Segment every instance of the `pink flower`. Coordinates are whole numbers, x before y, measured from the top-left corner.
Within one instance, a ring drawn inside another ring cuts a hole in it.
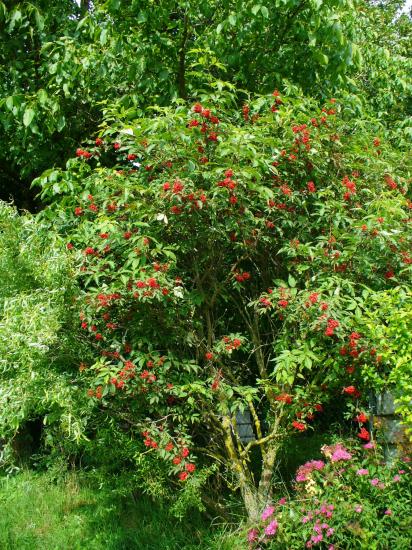
[[[392,515],[392,510],[390,509],[386,509],[384,513],[386,515],[390,515],[388,516]]]
[[[283,498],[279,499],[278,504],[282,506],[286,504],[287,500],[287,498],[285,497],[281,497]]]
[[[375,443],[372,441],[369,442],[363,445],[363,448],[366,449],[374,449],[375,447]]]
[[[349,460],[353,457],[352,456],[343,446],[339,446],[333,453],[331,457],[331,461],[333,462],[337,462],[343,460]]]
[[[258,530],[256,529],[250,529],[248,533],[247,539],[248,537],[248,542],[255,542],[258,538]]]
[[[399,475],[395,475],[393,478],[393,481],[396,482],[400,481],[400,477]]]
[[[267,519],[271,516],[272,516],[275,510],[276,509],[272,506],[270,506],[266,508],[261,515],[261,517],[262,521],[268,520]]]
[[[332,536],[334,532],[334,528],[329,528],[326,532],[326,536],[328,537]]]
[[[317,534],[319,535],[314,535],[311,537],[311,541],[316,544],[317,543],[322,541],[323,539],[323,535],[321,534]]]
[[[278,527],[278,522],[275,520],[274,520],[269,523],[269,524],[265,529],[265,534],[269,536],[273,535],[275,534]]]
[[[298,468],[296,478],[295,478],[297,482],[304,482],[308,480],[308,476],[310,475],[312,471],[317,470],[322,470],[326,464],[320,460],[313,460],[304,464]]]
[[[375,479],[370,480],[371,485],[376,486],[379,484],[379,479],[377,478],[373,478]]]
[[[310,520],[309,516],[304,516],[301,521],[302,521],[303,524],[305,524]]]
[[[362,506],[358,505],[357,506],[356,505],[354,509],[356,511],[354,512],[361,513],[363,509]]]
[[[358,476],[361,476],[368,475],[369,472],[368,469],[363,468],[358,470],[356,471],[358,472],[356,472]]]

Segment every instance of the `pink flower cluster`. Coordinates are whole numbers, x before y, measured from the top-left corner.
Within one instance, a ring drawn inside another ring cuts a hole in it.
[[[311,548],[315,545],[323,542],[327,542],[327,539],[333,535],[336,530],[318,516],[323,516],[326,518],[332,518],[334,509],[334,505],[330,504],[322,504],[319,508],[308,512],[302,519],[302,523],[307,523],[315,519],[313,530],[314,533],[306,543],[306,548]],[[329,545],[327,550],[334,550],[334,545]]]
[[[344,461],[352,459],[352,454],[348,452],[346,448],[340,443],[330,445],[324,445],[321,449],[326,458],[330,458],[331,462],[335,462]]]
[[[344,460],[349,460],[353,457],[352,456],[344,447],[340,446],[340,447],[336,449],[333,453],[331,457],[331,462],[336,462]]]
[[[275,535],[276,532],[278,527],[278,523],[275,518],[275,520],[272,520],[265,529],[265,534],[269,536]]]
[[[308,479],[311,473],[316,470],[318,471],[324,469],[325,463],[321,460],[312,460],[300,466],[297,471],[296,478],[295,478],[297,482],[304,482],[308,481]]]
[[[262,521],[268,520],[267,519],[271,516],[272,516],[275,510],[275,507],[273,506],[268,506],[262,513],[261,517]]]
[[[248,542],[252,544],[259,541],[264,541],[266,537],[270,537],[275,535],[279,526],[278,521],[272,517],[275,511],[275,506],[269,504],[264,510],[261,515],[261,520],[265,522],[271,518],[272,518],[265,527],[263,532],[263,536],[259,537],[259,530],[255,528],[250,529],[247,536]],[[278,502],[279,505],[282,506],[286,504],[286,497],[282,497]]]

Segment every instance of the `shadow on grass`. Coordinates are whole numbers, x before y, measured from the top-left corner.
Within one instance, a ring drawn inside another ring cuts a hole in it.
[[[0,482],[0,549],[5,550],[190,550],[233,550],[243,547],[239,539],[212,529],[207,521],[198,513],[189,514],[185,520],[179,521],[170,515],[167,510],[155,504],[148,497],[141,497],[135,501],[120,496],[107,490],[102,491],[79,481],[75,476],[69,477],[65,483],[53,483],[46,475],[24,472],[13,478],[3,478]]]

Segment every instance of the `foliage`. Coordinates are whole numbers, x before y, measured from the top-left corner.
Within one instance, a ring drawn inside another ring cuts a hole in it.
[[[13,445],[13,439],[27,422],[39,418],[47,428],[46,443],[64,447],[59,441],[63,434],[73,439],[79,439],[84,429],[88,406],[81,398],[75,380],[80,363],[79,358],[87,355],[87,349],[78,343],[75,331],[70,332],[73,322],[68,305],[76,291],[69,259],[62,242],[56,234],[49,233],[31,216],[19,216],[15,209],[4,203],[0,203],[0,267],[2,275],[0,282],[0,401],[1,405],[0,424],[1,437]],[[3,449],[3,460],[9,459],[10,445]],[[57,429],[58,439],[53,434],[53,425]]]
[[[2,465],[10,471],[30,456],[30,465],[53,472],[79,465],[93,475],[103,497],[91,503],[105,521],[108,514],[123,526],[112,536],[86,516],[74,516],[71,540],[12,529],[4,515],[4,547],[43,545],[76,548],[76,536],[91,547],[171,547],[188,538],[186,548],[215,543],[199,522],[199,533],[163,534],[153,543],[152,532],[129,530],[119,512],[123,497],[139,489],[148,508],[162,502],[159,522],[210,506],[220,516],[224,496],[240,494],[250,522],[260,526],[249,540],[270,547],[312,547],[330,538],[337,547],[406,547],[406,504],[411,487],[405,476],[382,470],[379,455],[337,445],[322,447],[328,462],[312,461],[299,468],[295,498],[268,512],[279,477],[303,451],[291,458],[293,446],[321,440],[326,432],[353,432],[372,450],[377,436],[368,424],[367,399],[371,391],[393,390],[405,425],[412,431],[411,328],[411,163],[408,155],[412,133],[412,23],[400,0],[287,0],[265,1],[133,0],[33,0],[0,2],[0,140],[0,199],[12,194],[18,207],[34,208],[29,182],[40,188],[39,202],[50,205],[34,218],[0,201],[0,429]],[[312,525],[316,517],[329,514],[334,526]],[[307,498],[317,498],[317,510],[308,511]],[[67,501],[58,488],[49,498]],[[109,491],[117,496],[110,507],[105,503]],[[226,544],[233,549],[238,538],[229,536]],[[127,508],[135,518],[139,505]],[[386,513],[377,495],[385,498]]]
[[[240,487],[249,514],[254,517],[269,496],[271,477],[279,445],[290,432],[310,430],[328,403],[345,395],[350,404],[350,415],[359,413],[362,387],[361,365],[379,363],[375,348],[358,332],[370,294],[410,280],[409,248],[410,168],[404,156],[379,136],[381,127],[376,121],[348,121],[339,117],[340,106],[334,99],[321,108],[292,89],[289,96],[278,93],[253,99],[238,112],[231,108],[233,93],[203,99],[189,111],[186,105],[156,109],[156,116],[104,125],[101,136],[77,151],[77,158],[68,162],[67,171],[50,170],[36,181],[42,188],[42,198],[53,203],[40,217],[65,236],[77,270],[79,320],[95,357],[81,373],[93,408],[115,430],[126,421],[134,438],[142,437],[142,448],[162,459],[182,483],[195,472],[195,452],[201,463],[217,462],[229,486]],[[245,445],[241,440],[236,420],[240,410],[249,410],[256,438]],[[249,460],[256,449],[259,456],[257,471]],[[365,427],[359,437],[370,438]]]
[[[411,522],[409,509],[412,487],[409,459],[389,467],[382,464],[382,454],[369,443],[364,450],[353,444],[349,449],[339,442],[322,448],[324,460],[311,460],[297,470],[295,494],[282,498],[275,504],[265,509],[259,523],[248,532],[250,548],[285,548],[294,549],[327,547],[331,550],[335,548],[392,548],[400,550],[409,546]]]
[[[164,0],[160,3],[143,0],[125,1],[119,0],[84,2],[82,11],[74,0],[33,1],[0,3],[0,36],[3,46],[0,55],[0,133],[2,141],[8,145],[0,151],[1,196],[7,199],[10,192],[25,206],[32,206],[26,191],[32,178],[53,165],[63,166],[74,144],[86,138],[101,120],[103,110],[115,104],[123,112],[133,112],[135,117],[152,104],[167,105],[178,97],[196,98],[205,90],[209,93],[226,85],[243,89],[245,93],[266,93],[288,81],[302,88],[304,93],[323,98],[336,94],[338,90],[349,95],[360,116],[367,116],[371,111],[390,124],[399,126],[398,141],[406,147],[411,134],[410,67],[411,20],[405,15],[400,20],[395,12],[403,2],[386,1],[375,4],[356,0],[310,1],[284,0],[273,3],[252,1],[234,1]],[[26,187],[21,189],[20,179]]]
[[[360,47],[364,61],[360,70],[354,77],[351,83],[358,99],[368,102],[365,111],[371,110],[390,127],[398,129],[393,135],[395,146],[408,148],[412,135],[412,105],[411,101],[412,93],[412,62],[410,54],[412,45],[411,20],[406,14],[400,15],[399,11],[403,3],[396,0],[391,0],[372,4],[368,9],[365,5],[360,13],[359,24]]]
[[[365,318],[365,334],[373,341],[379,343],[379,353],[382,358],[382,365],[371,369],[368,365],[364,369],[363,376],[368,383],[379,392],[388,387],[396,394],[398,407],[397,413],[401,415],[409,433],[411,433],[412,419],[411,403],[412,399],[412,374],[410,365],[412,358],[412,346],[410,336],[412,332],[412,298],[410,290],[399,287],[386,291],[381,291],[371,296]]]

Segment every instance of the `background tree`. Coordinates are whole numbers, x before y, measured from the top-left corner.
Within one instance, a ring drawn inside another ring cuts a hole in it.
[[[251,2],[210,2],[169,0],[154,4],[146,0],[82,3],[80,8],[75,1],[65,0],[44,3],[44,1],[0,3],[0,38],[4,46],[1,53],[0,128],[2,140],[9,145],[0,152],[0,169],[2,176],[2,197],[8,199],[11,192],[24,206],[30,206],[32,198],[27,189],[33,177],[52,165],[63,166],[78,142],[87,137],[98,124],[106,107],[114,103],[122,110],[132,109],[139,116],[150,104],[166,105],[177,96],[195,98],[201,90],[213,90],[224,81],[250,92],[266,93],[286,80],[300,86],[304,92],[322,98],[335,95],[338,89],[352,93],[352,104],[362,116],[371,110],[392,124],[399,122],[402,127],[400,135],[405,142],[410,135],[410,50],[411,22],[406,16],[398,20],[395,15],[399,2],[374,4],[347,1],[331,2],[290,0],[269,5]]]

